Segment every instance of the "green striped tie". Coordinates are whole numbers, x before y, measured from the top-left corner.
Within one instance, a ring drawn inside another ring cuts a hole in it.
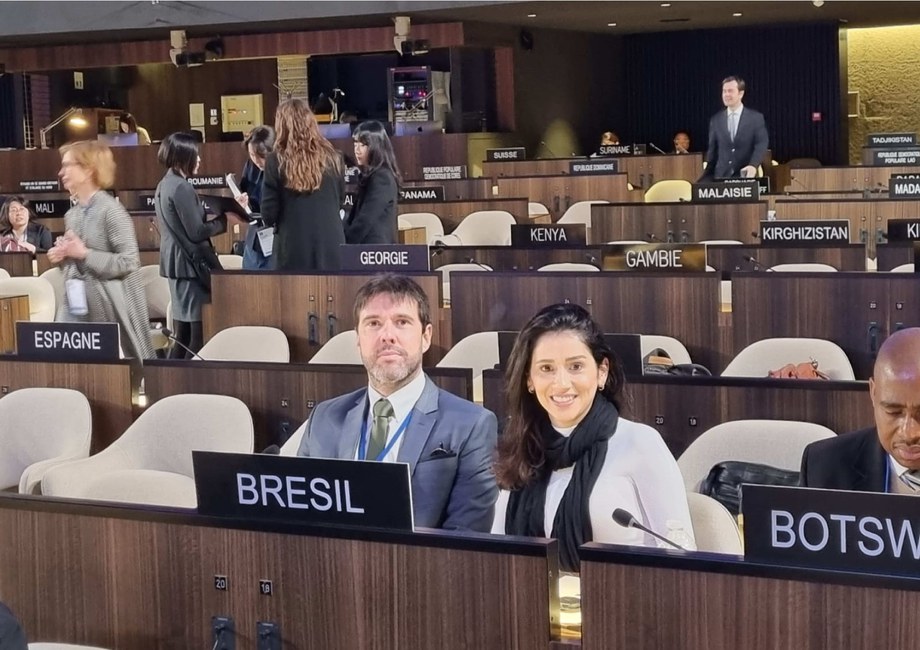
[[[390,402],[386,399],[380,399],[373,405],[373,412],[374,418],[371,433],[371,439],[368,448],[366,459],[372,460],[376,460],[378,456],[383,450],[386,445],[390,419],[394,414],[393,408]]]

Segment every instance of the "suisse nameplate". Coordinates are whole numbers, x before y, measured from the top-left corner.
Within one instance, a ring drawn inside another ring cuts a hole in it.
[[[598,156],[629,156],[634,155],[635,151],[634,146],[629,144],[625,145],[601,145],[598,150]]]
[[[526,159],[526,151],[524,147],[514,147],[512,148],[498,148],[486,150],[486,162],[522,161]]]
[[[343,271],[375,272],[380,271],[423,272],[429,271],[429,262],[428,245],[381,244],[375,245],[351,245],[345,244],[340,246],[341,254],[341,267]]]
[[[448,180],[458,180],[466,178],[467,174],[467,169],[465,165],[459,166],[422,166],[422,177],[425,181]]]
[[[293,522],[317,525],[332,525],[392,529],[409,532],[413,530],[412,502],[408,464],[278,456],[257,454],[239,454],[193,451],[193,465],[198,503],[198,513],[202,515],[256,520]]]
[[[692,185],[691,202],[708,203],[730,203],[755,202],[759,200],[760,188],[756,179],[740,180],[736,182],[698,183]]]
[[[586,246],[586,224],[512,224],[511,229],[511,243],[513,247],[530,249],[539,248],[561,248],[582,247]]]
[[[59,199],[55,200],[35,200],[30,203],[33,211],[37,217],[63,217],[72,206],[71,202],[66,199]]]
[[[920,148],[913,147],[878,150],[873,150],[873,164],[877,166],[900,165],[913,165],[920,164]]]
[[[17,354],[22,357],[44,360],[90,361],[111,361],[120,359],[119,326],[115,323],[76,323],[17,321],[16,325],[17,347]]]
[[[915,133],[890,133],[886,134],[869,134],[867,140],[867,147],[909,146],[917,144],[917,137]]]
[[[569,171],[571,175],[601,175],[618,173],[618,162],[616,159],[604,160],[590,159],[592,160],[574,160],[569,163]]]
[[[920,178],[891,178],[889,181],[889,199],[898,200],[915,200],[920,198]]]
[[[887,238],[889,242],[907,242],[920,241],[920,219],[890,219],[887,223]]]
[[[434,202],[443,202],[445,199],[445,191],[444,186],[429,186],[425,187],[407,187],[399,190],[399,203],[405,203]]]
[[[744,522],[745,561],[841,571],[908,576],[916,576],[920,550],[920,521],[917,517],[917,497],[905,495],[754,485],[742,485],[742,511]]]
[[[208,189],[223,188],[227,187],[226,178],[221,175],[216,176],[192,176],[188,178],[188,182],[198,189]]]
[[[765,246],[782,246],[791,244],[819,246],[841,244],[849,244],[850,240],[849,221],[844,219],[838,220],[789,220],[761,221],[761,243]]]
[[[660,272],[694,272],[706,270],[706,246],[702,244],[650,243],[651,244],[627,244],[607,245],[601,246],[602,262],[602,270],[607,271]]]
[[[33,192],[55,192],[60,191],[59,181],[56,179],[51,180],[23,180],[19,181],[19,190],[26,193]]]

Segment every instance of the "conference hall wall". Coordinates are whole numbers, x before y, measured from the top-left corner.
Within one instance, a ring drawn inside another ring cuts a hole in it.
[[[838,25],[834,24],[688,31],[627,36],[625,40],[627,121],[635,130],[628,138],[635,141],[652,141],[660,146],[669,145],[674,131],[689,129],[694,150],[705,150],[709,118],[721,108],[720,81],[728,75],[738,74],[749,83],[743,103],[764,113],[769,131],[774,160],[783,161],[799,157],[816,157],[826,165],[847,165],[846,116],[843,110],[843,89]]]

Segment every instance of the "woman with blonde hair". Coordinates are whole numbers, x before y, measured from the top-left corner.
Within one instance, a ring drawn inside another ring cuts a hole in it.
[[[122,347],[127,355],[139,360],[154,357],[149,337],[149,318],[145,294],[138,271],[141,265],[134,226],[128,212],[106,190],[114,184],[116,165],[110,148],[99,141],[82,141],[61,146],[62,163],[59,174],[62,184],[77,202],[65,215],[65,233],[47,253],[49,260],[61,267],[66,287],[63,305],[59,306],[57,319],[65,321],[116,322],[120,325]]]
[[[269,155],[265,165],[262,195],[261,215],[265,224],[275,229],[272,255],[275,259],[275,270],[298,272],[338,270],[340,266],[340,245],[346,243],[340,212],[344,195],[344,167],[339,154],[320,132],[314,115],[305,102],[299,99],[290,99],[283,102],[277,109],[275,123],[276,137],[274,151]]]

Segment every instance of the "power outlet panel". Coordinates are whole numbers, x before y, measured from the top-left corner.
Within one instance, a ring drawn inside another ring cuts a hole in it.
[[[236,650],[236,643],[235,626],[232,618],[228,617],[214,616],[211,622],[213,650]]]
[[[281,641],[280,628],[277,623],[259,621],[257,624],[257,650],[281,650],[282,646]]]

